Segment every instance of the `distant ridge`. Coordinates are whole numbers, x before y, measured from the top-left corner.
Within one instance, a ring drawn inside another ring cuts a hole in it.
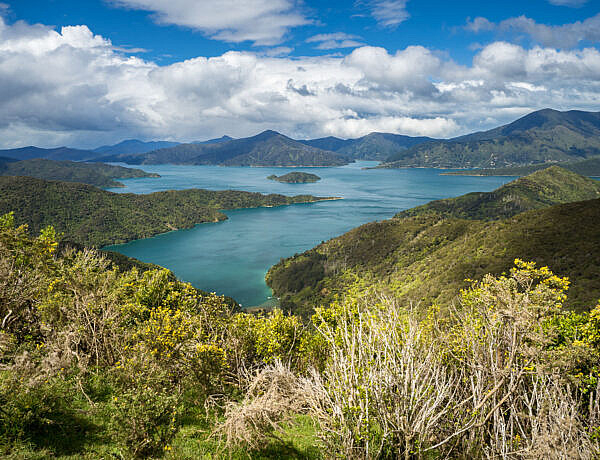
[[[537,163],[574,161],[600,155],[600,112],[569,111],[561,112],[550,109],[544,109],[529,114],[511,123],[488,131],[471,134],[448,140],[426,142],[390,156],[383,167],[489,168],[523,166]]]
[[[144,154],[130,155],[117,155],[101,158],[101,161],[110,161],[123,162],[131,164],[162,164],[166,163],[181,164],[240,166],[337,166],[350,162],[340,155],[303,144],[270,129],[257,135],[246,138],[227,140],[220,142],[197,144],[181,144],[173,147],[156,150]]]
[[[172,147],[179,144],[178,142],[162,141],[152,141],[146,142],[135,139],[128,139],[130,140],[125,140],[113,145],[104,145],[93,150],[94,152],[107,155],[118,154],[128,154],[145,153],[156,149]]]
[[[435,140],[428,137],[414,137],[396,134],[374,132],[367,135],[353,139],[342,139],[334,137],[330,137],[308,140],[301,140],[302,143],[326,150],[330,150],[345,156],[353,160],[374,160],[381,161],[385,160],[391,156],[405,150],[410,147],[426,142]]]
[[[98,156],[95,152],[87,150],[74,149],[66,147],[61,147],[48,149],[30,146],[20,148],[0,150],[0,157],[7,157],[19,160],[24,160],[36,158],[42,158],[54,160],[60,160],[79,161],[92,159]]]

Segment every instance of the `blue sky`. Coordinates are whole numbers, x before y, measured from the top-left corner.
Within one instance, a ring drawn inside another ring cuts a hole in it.
[[[5,0],[0,5],[0,81],[5,83],[0,92],[0,136],[5,147],[33,144],[90,146],[123,138],[190,140],[223,135],[245,136],[270,127],[296,137],[334,136],[355,137],[373,130],[447,137],[494,126],[539,108],[600,110],[600,3],[596,0],[541,0],[488,2],[415,0],[299,1],[291,0]]]

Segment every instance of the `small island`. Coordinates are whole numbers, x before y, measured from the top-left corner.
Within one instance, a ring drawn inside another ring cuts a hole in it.
[[[291,172],[281,176],[271,175],[267,177],[267,179],[274,180],[284,183],[291,183],[295,184],[304,183],[314,183],[320,180],[321,178],[314,174],[302,172]]]

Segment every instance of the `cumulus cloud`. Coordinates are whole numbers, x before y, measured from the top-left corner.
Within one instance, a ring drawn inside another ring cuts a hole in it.
[[[110,2],[116,6],[142,10],[153,12],[156,22],[163,24],[174,24],[202,31],[212,38],[229,42],[237,42],[250,41],[257,45],[272,45],[280,43],[287,32],[292,28],[307,24],[311,22],[300,12],[294,0],[136,0],[114,0]]]
[[[132,137],[189,141],[220,136],[224,133],[239,137],[251,135],[265,129],[274,129],[291,136],[304,138],[331,135],[355,137],[374,131],[437,137],[453,136],[507,122],[532,110],[543,108],[598,110],[600,106],[600,52],[594,48],[566,50],[538,46],[529,49],[506,42],[493,42],[478,51],[470,65],[461,65],[424,47],[414,46],[391,53],[383,48],[362,46],[345,56],[291,57],[232,51],[212,58],[200,57],[162,66],[119,50],[106,38],[96,35],[86,26],[63,27],[59,32],[47,26],[18,23],[9,25],[0,19],[0,144],[5,148],[33,144],[42,146],[71,145],[88,147]]]
[[[534,41],[544,46],[559,48],[564,49],[577,47],[581,41],[588,41],[594,43],[600,42],[600,13],[583,21],[578,21],[568,24],[551,26],[538,23],[534,20],[525,16],[521,16],[504,20],[499,23],[494,23],[483,17],[478,17],[471,21],[467,21],[466,29],[476,33],[483,31],[512,32],[527,34]]]
[[[354,35],[339,32],[337,33],[320,34],[309,37],[306,41],[308,43],[318,43],[315,48],[324,50],[348,48],[355,48],[364,44],[359,41],[361,37]]]

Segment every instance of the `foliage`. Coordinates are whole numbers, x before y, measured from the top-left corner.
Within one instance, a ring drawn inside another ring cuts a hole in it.
[[[313,372],[304,378],[287,370],[285,392],[276,393],[282,383],[275,383],[256,394],[248,392],[243,402],[228,413],[228,424],[234,424],[245,418],[239,414],[271,409],[267,420],[274,421],[285,415],[288,406],[278,407],[274,396],[265,402],[263,395],[292,395],[305,403],[295,410],[308,414],[318,422],[319,435],[330,458],[516,458],[595,458],[600,452],[600,444],[594,435],[600,421],[600,386],[589,388],[571,385],[576,368],[567,368],[555,351],[562,333],[560,325],[566,313],[562,311],[570,281],[555,275],[547,268],[517,259],[509,274],[496,277],[488,275],[461,292],[459,304],[445,311],[433,307],[425,312],[404,308],[392,298],[379,295],[374,289],[358,290],[362,294],[349,293],[344,300],[316,311],[313,322],[326,343],[328,358],[323,373]],[[579,322],[584,330],[595,330],[596,313]],[[264,435],[274,429],[272,425],[254,424]],[[579,347],[578,343],[561,341],[563,349]],[[590,348],[592,358],[599,351],[595,345]],[[586,335],[596,338],[597,331]]]
[[[27,223],[31,231],[36,232],[49,225],[53,225],[58,232],[64,234],[64,239],[81,245],[99,247],[151,236],[179,228],[190,228],[199,223],[221,221],[227,217],[218,210],[226,209],[273,206],[317,201],[321,198],[305,195],[290,197],[274,194],[268,195],[237,191],[212,191],[197,189],[158,192],[145,195],[119,194],[104,191],[88,185],[74,183],[46,181],[32,178],[7,176],[0,178],[0,214],[15,211],[18,224]]]

